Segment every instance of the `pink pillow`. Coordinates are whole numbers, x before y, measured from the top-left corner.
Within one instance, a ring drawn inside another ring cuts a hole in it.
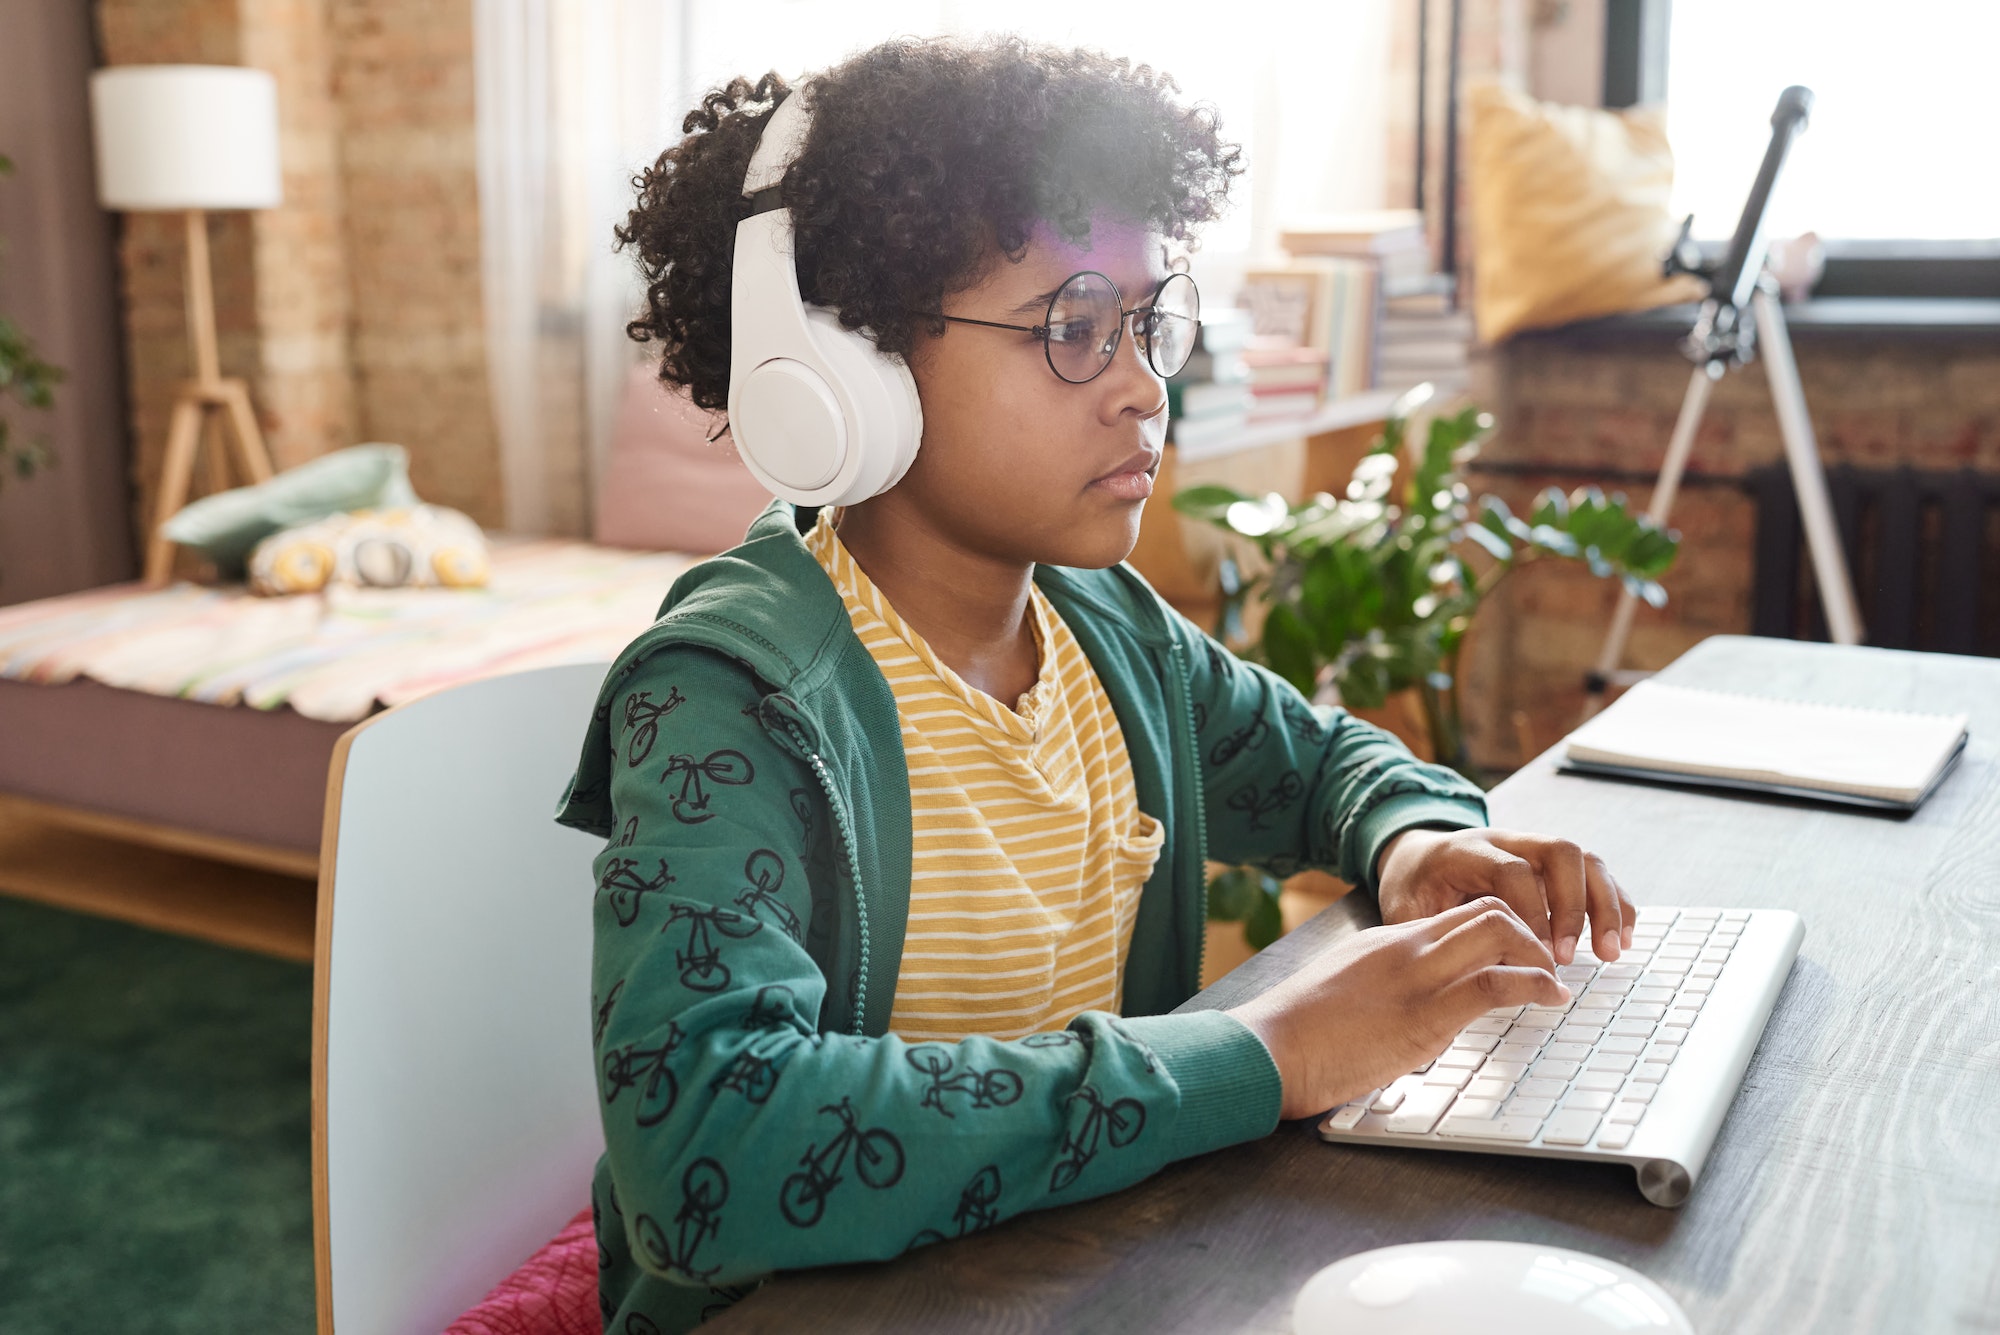
[[[704,553],[718,552],[739,544],[750,523],[772,499],[736,457],[728,432],[709,443],[716,419],[658,380],[654,366],[644,364],[633,367],[627,378],[596,510],[595,541],[611,546]]]
[[[579,1212],[552,1240],[449,1326],[443,1335],[601,1335],[602,1323],[598,1303],[597,1248],[590,1207]]]

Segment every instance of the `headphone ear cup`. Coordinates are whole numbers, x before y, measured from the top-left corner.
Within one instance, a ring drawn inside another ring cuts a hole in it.
[[[845,329],[834,313],[821,307],[805,307],[808,333],[824,360],[823,370],[835,383],[835,394],[849,410],[846,422],[846,462],[813,503],[823,505],[853,505],[885,491],[899,482],[914,461],[922,436],[921,404],[914,378],[903,358],[880,351],[865,331]]]

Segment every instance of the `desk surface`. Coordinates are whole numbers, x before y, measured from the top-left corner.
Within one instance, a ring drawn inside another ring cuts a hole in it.
[[[1421,1239],[1468,1238],[1545,1242],[1620,1260],[1663,1285],[1703,1333],[1993,1330],[2000,1325],[2000,661],[1717,636],[1661,674],[1674,682],[1823,701],[1970,713],[1972,739],[1958,771],[1910,818],[1557,774],[1550,751],[1490,794],[1494,824],[1564,834],[1603,854],[1639,902],[1796,909],[1808,928],[1799,956],[1692,1198],[1678,1211],[1648,1205],[1625,1166],[1323,1144],[1304,1120],[1257,1141],[1184,1162],[1112,1197],[1019,1217],[983,1235],[922,1249],[889,1263],[799,1272],[778,1278],[711,1327],[719,1331],[1288,1332],[1294,1293],[1315,1270],[1355,1251]],[[1183,1010],[1228,1006],[1255,995],[1331,939],[1378,921],[1362,896],[1348,897],[1191,1000]]]

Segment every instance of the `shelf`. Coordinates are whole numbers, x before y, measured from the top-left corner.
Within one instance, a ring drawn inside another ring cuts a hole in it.
[[[1386,420],[1390,408],[1398,397],[1408,391],[1405,387],[1378,389],[1326,402],[1313,414],[1291,418],[1265,420],[1249,424],[1236,434],[1190,449],[1176,444],[1171,446],[1181,460],[1205,459],[1255,449],[1288,440],[1342,430]]]

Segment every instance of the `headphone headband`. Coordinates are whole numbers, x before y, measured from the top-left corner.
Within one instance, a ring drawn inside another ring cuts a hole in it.
[[[766,123],[746,173],[742,194],[754,200],[753,212],[738,224],[732,275],[732,333],[729,418],[738,453],[755,477],[776,495],[799,505],[850,505],[893,487],[909,468],[921,438],[921,410],[913,378],[903,360],[882,353],[864,332],[842,328],[835,312],[805,305],[798,285],[791,216],[778,195],[783,178],[803,147],[811,123],[803,86],[780,102]]]

